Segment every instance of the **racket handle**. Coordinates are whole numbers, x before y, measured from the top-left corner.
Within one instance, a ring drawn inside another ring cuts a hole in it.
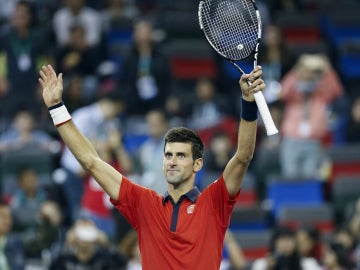
[[[271,115],[267,104],[263,94],[260,90],[259,92],[254,93],[254,97],[257,104],[258,109],[262,118],[268,136],[273,135],[278,133],[278,129],[276,127]]]

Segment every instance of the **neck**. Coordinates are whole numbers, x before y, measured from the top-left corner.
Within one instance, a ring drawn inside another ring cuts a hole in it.
[[[168,192],[172,198],[175,204],[176,203],[177,203],[182,195],[183,195],[190,191],[194,186],[193,182],[189,183],[191,184],[185,183],[184,183],[176,185],[172,184],[168,184]]]
[[[29,30],[30,29],[24,28],[19,28],[15,31],[17,32],[19,37],[22,38],[26,38],[28,36]]]

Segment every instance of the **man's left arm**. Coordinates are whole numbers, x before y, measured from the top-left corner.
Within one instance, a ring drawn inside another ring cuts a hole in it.
[[[239,125],[237,149],[235,154],[228,163],[224,171],[223,175],[226,187],[231,197],[237,194],[241,186],[244,177],[247,171],[249,165],[253,157],[255,147],[257,127],[257,106],[253,94],[258,91],[263,91],[265,88],[265,84],[261,77],[262,75],[262,70],[260,66],[257,66],[251,73],[242,75],[239,82],[242,93],[241,120]],[[247,83],[250,82],[250,85]]]

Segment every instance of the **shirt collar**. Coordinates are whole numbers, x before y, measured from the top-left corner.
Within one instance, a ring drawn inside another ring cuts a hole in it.
[[[199,190],[196,186],[189,191],[185,194],[184,194],[180,197],[185,197],[189,200],[194,203],[197,199],[201,192]],[[170,199],[171,197],[167,190],[165,193],[162,202],[164,206],[166,202],[166,201]]]

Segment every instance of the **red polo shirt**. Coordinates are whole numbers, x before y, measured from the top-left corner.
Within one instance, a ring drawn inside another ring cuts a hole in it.
[[[161,197],[153,191],[135,184],[123,177],[118,200],[110,200],[138,232],[140,249],[142,258],[142,270],[182,270],[218,270],[221,262],[224,235],[229,224],[231,213],[237,196],[230,198],[222,176],[208,187],[202,193],[195,187],[186,194],[182,196],[176,204],[168,193]]]

